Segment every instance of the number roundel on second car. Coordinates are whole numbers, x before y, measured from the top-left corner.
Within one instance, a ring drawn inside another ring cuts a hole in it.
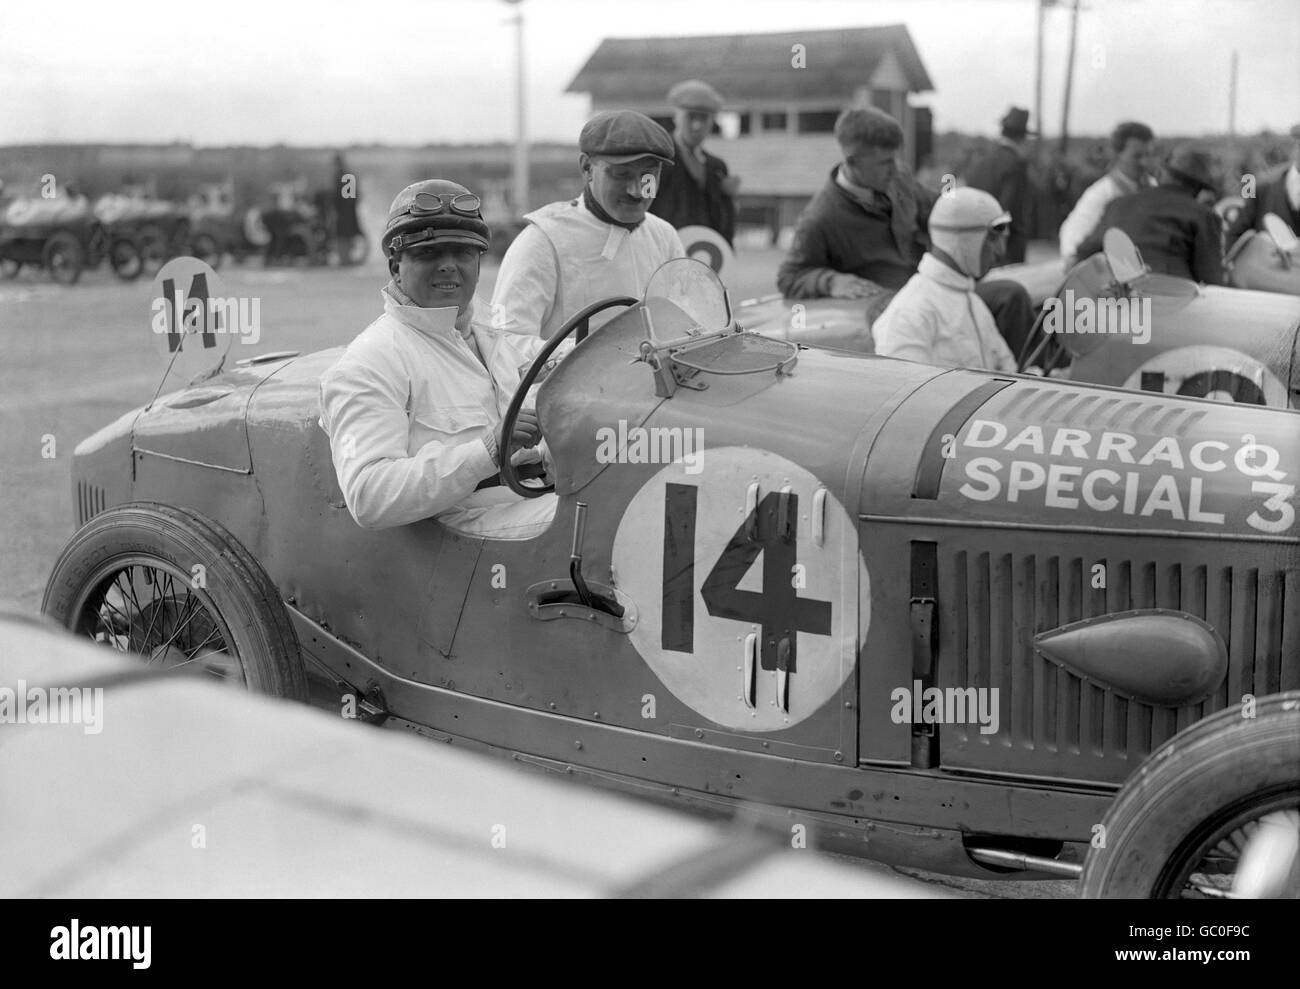
[[[634,495],[619,525],[612,555],[618,587],[637,602],[641,618],[630,636],[637,651],[674,696],[704,718],[732,730],[764,732],[784,730],[809,717],[836,695],[849,677],[868,623],[869,577],[858,550],[854,520],[818,478],[800,466],[773,453],[749,448],[728,447],[698,451],[694,461],[667,464]]]

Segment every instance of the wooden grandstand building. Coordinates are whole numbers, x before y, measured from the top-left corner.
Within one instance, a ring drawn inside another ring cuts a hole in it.
[[[774,232],[792,223],[799,210],[822,185],[839,154],[831,131],[837,116],[846,106],[871,104],[899,119],[906,137],[901,157],[913,170],[930,150],[931,133],[929,109],[910,105],[909,95],[933,91],[930,79],[905,25],[778,33],[662,38],[605,38],[567,88],[567,92],[589,94],[592,112],[622,108],[640,110],[671,128],[672,108],[667,101],[668,90],[683,79],[700,78],[716,88],[726,100],[721,129],[707,145],[741,180],[741,221],[768,223]]]

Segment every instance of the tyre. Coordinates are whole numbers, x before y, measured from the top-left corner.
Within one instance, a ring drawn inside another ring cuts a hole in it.
[[[1090,849],[1079,884],[1079,895],[1090,898],[1224,898],[1245,893],[1300,896],[1296,835],[1300,830],[1300,690],[1260,698],[1253,718],[1243,717],[1240,707],[1230,707],[1184,730],[1155,751],[1126,783],[1102,822],[1105,847]],[[1270,853],[1265,845],[1282,851],[1272,856],[1270,881],[1260,882],[1259,861]]]
[[[16,260],[8,257],[0,258],[0,278],[9,279],[16,278],[22,267],[22,262]]]
[[[139,251],[134,242],[126,238],[117,238],[112,241],[109,250],[109,256],[110,264],[114,272],[121,280],[131,281],[137,278],[143,271],[143,260]]]
[[[42,253],[42,264],[57,284],[72,285],[80,278],[85,262],[85,254],[79,241],[72,233],[65,231],[58,231],[47,240]]]
[[[305,669],[291,620],[274,584],[252,555],[220,524],[190,511],[154,503],[133,503],[109,509],[93,518],[74,535],[55,563],[44,593],[41,611],[77,635],[143,658],[149,665],[164,668],[197,665],[217,679],[232,681],[266,694],[306,701],[308,690]]]
[[[170,255],[167,235],[160,225],[153,223],[147,223],[140,227],[136,234],[135,239],[145,267],[150,271],[155,271],[163,265]]]
[[[222,257],[222,252],[215,238],[209,234],[201,233],[194,236],[190,244],[190,254],[206,263],[215,271],[219,268]]]

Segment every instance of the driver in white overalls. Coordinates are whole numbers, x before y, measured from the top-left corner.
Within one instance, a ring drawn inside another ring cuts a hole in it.
[[[579,140],[579,162],[585,183],[582,195],[576,200],[549,204],[525,216],[528,223],[504,255],[492,297],[492,325],[515,333],[550,338],[568,318],[592,303],[615,297],[641,298],[653,273],[668,260],[686,256],[680,238],[670,223],[646,212],[656,194],[662,168],[673,167],[674,142],[665,129],[641,113],[623,110],[600,112],[583,127]],[[610,309],[593,316],[590,325],[593,330],[618,315],[619,309]]]
[[[501,436],[502,421],[522,372],[545,342],[492,328],[474,304],[481,254],[488,249],[490,230],[481,215],[479,198],[457,183],[429,179],[406,187],[393,201],[383,239],[392,278],[381,292],[385,311],[350,344],[338,361],[322,375],[320,425],[329,437],[334,467],[349,511],[362,528],[387,528],[431,517],[459,532],[492,538],[528,539],[546,530],[555,512],[556,495],[523,499],[499,483],[500,456],[516,446],[515,463],[539,460],[540,427],[535,409],[521,410],[512,438]]]

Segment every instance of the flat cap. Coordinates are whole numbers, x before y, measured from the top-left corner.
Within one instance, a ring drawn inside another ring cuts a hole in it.
[[[668,102],[673,106],[684,109],[715,113],[722,109],[723,100],[720,94],[708,84],[700,80],[687,80],[674,85],[668,93]]]
[[[657,158],[667,163],[672,163],[675,155],[673,140],[665,129],[643,114],[628,110],[598,112],[580,131],[579,148],[582,153],[600,156],[616,163],[626,162],[649,156]]]

